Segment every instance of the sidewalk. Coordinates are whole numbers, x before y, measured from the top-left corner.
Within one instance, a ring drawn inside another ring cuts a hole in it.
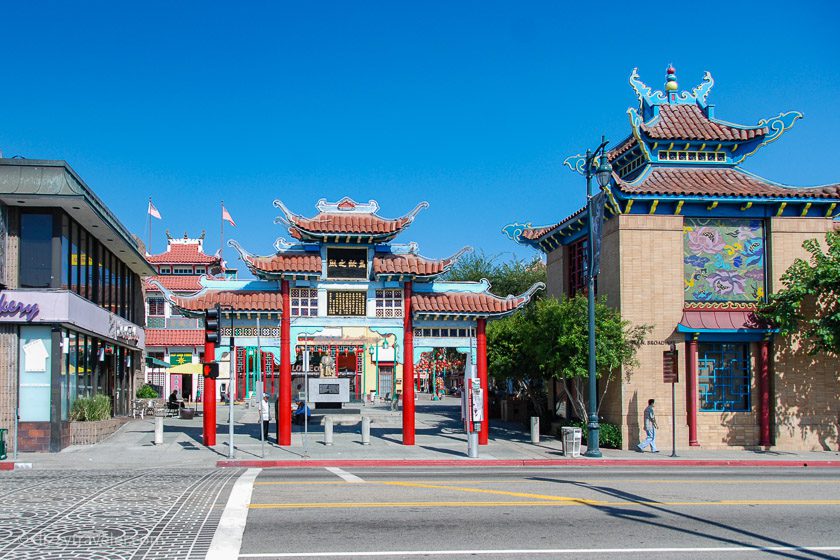
[[[840,467],[840,452],[761,452],[738,449],[712,450],[685,447],[677,449],[678,458],[670,457],[670,442],[663,442],[658,454],[602,449],[602,459],[572,458],[563,455],[561,441],[544,435],[539,444],[531,444],[529,434],[518,425],[495,421],[491,425],[490,444],[480,447],[479,459],[467,459],[466,439],[459,419],[459,400],[450,398],[442,403],[418,400],[416,409],[416,446],[402,446],[402,412],[391,412],[387,405],[361,407],[357,413],[343,412],[349,422],[363,414],[371,417],[371,445],[361,445],[360,424],[347,425],[337,424],[334,428],[334,446],[325,446],[321,414],[330,411],[317,411],[306,435],[298,425],[293,427],[292,446],[281,448],[273,443],[276,432],[274,420],[271,425],[270,443],[261,444],[256,409],[240,405],[235,406],[235,461],[228,461],[228,410],[226,406],[217,407],[217,444],[213,449],[202,446],[202,417],[186,420],[166,418],[163,445],[154,445],[154,419],[133,420],[104,442],[91,446],[73,446],[59,453],[21,453],[15,461],[21,468],[30,465],[38,469],[139,469],[176,467],[211,468],[217,466],[303,467],[376,465],[382,466],[652,466],[694,467],[713,466]],[[11,468],[11,453],[8,460],[0,462],[0,468]]]

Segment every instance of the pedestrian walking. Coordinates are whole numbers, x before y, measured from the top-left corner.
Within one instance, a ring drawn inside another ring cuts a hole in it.
[[[269,398],[269,394],[264,394],[262,400],[259,405],[259,412],[260,418],[262,422],[263,438],[266,441],[268,441],[269,433],[270,411]]]
[[[638,444],[637,448],[639,452],[643,452],[645,447],[650,446],[651,452],[655,454],[659,452],[655,444],[656,431],[658,427],[655,416],[654,409],[655,399],[649,399],[648,404],[644,411],[644,427],[647,438]]]

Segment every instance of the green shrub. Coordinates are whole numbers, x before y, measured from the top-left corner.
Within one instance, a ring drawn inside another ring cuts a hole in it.
[[[157,398],[160,396],[157,392],[152,386],[148,384],[143,384],[136,392],[136,397],[142,399],[152,399]]]
[[[603,422],[599,422],[599,447],[617,449],[621,449],[622,443],[621,428],[614,424]],[[568,426],[577,427],[582,429],[582,445],[586,445],[587,442],[588,430],[585,422],[578,420],[567,422],[563,425]],[[559,429],[556,437],[562,437]]]
[[[111,417],[111,398],[105,395],[99,394],[92,397],[81,397],[76,399],[73,404],[70,414],[70,419],[74,421],[97,421],[107,419]]]

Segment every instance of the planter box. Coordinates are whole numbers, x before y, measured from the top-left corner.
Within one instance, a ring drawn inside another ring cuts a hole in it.
[[[130,419],[122,416],[99,421],[83,421],[79,422],[75,421],[70,421],[70,434],[71,438],[70,445],[90,445],[98,443],[102,441],[114,433],[124,424]]]

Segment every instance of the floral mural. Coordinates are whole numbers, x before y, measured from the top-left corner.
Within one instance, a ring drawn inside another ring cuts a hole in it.
[[[707,219],[686,218],[684,224],[684,277],[685,301],[758,301],[764,297],[765,259],[765,246],[764,233],[761,220]]]

